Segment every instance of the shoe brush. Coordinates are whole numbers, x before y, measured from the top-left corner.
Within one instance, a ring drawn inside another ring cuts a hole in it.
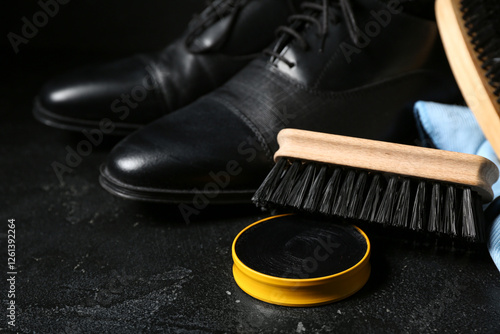
[[[255,194],[253,200],[258,206],[271,209],[278,208],[365,221],[414,230],[441,234],[477,242],[485,242],[485,230],[483,213],[481,204],[491,201],[493,197],[491,186],[498,178],[498,170],[494,163],[480,156],[329,134],[293,129],[283,129],[278,136],[279,149],[274,156],[276,164]]]
[[[436,0],[436,18],[443,43],[450,65],[467,104],[474,114],[486,137],[490,142],[496,153],[500,156],[500,1],[496,0]]]

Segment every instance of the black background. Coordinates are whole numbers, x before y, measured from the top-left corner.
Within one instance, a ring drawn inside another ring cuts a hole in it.
[[[161,49],[184,29],[190,17],[204,6],[200,0],[86,1],[73,0],[61,6],[58,13],[15,55],[7,39],[8,32],[21,33],[23,15],[30,19],[40,9],[36,1],[12,1],[2,8],[0,22],[5,25],[1,51],[0,130],[0,280],[4,282],[0,287],[2,306],[7,304],[7,249],[6,245],[7,219],[16,218],[16,256],[18,273],[16,283],[17,333],[36,333],[241,332],[263,332],[290,333],[305,328],[307,333],[342,332],[473,332],[493,333],[499,331],[500,307],[500,276],[484,247],[476,252],[455,252],[432,245],[421,246],[408,235],[368,226],[367,231],[373,243],[372,275],[367,285],[356,295],[334,304],[315,308],[286,308],[263,303],[243,293],[232,280],[230,243],[242,228],[267,215],[250,206],[208,206],[187,225],[175,205],[152,205],[127,201],[108,194],[97,184],[98,168],[117,139],[111,139],[95,148],[91,154],[60,183],[51,167],[51,162],[64,160],[67,146],[74,148],[83,137],[40,125],[31,116],[32,101],[42,83],[57,74],[73,67]],[[6,311],[0,311],[0,328],[6,328]]]

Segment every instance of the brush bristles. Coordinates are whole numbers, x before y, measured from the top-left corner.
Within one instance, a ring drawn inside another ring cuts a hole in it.
[[[471,241],[484,242],[484,224],[479,195],[469,188],[425,180],[340,167],[312,162],[305,162],[289,159],[280,159],[253,197],[253,201],[259,206],[265,208],[274,208],[278,207],[331,216],[336,216],[378,223],[389,226],[401,227],[419,231],[424,231],[465,238]]]
[[[494,93],[498,98],[500,95],[500,1],[496,0],[461,0],[461,9],[464,21],[476,53],[478,58],[482,63],[482,68],[487,71],[486,76],[490,85],[495,89]],[[500,97],[496,102],[500,103]]]

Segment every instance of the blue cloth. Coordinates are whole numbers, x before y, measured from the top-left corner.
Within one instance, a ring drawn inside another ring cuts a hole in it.
[[[432,102],[426,102],[420,101],[415,104],[414,111],[415,117],[419,125],[420,135],[423,142],[423,146],[434,146],[439,149],[479,155],[484,157],[494,162],[500,170],[500,162],[489,142],[487,141],[472,112],[467,107],[446,105]],[[494,196],[496,199],[493,204],[488,208],[486,217],[491,223],[491,228],[489,231],[488,246],[490,254],[497,267],[500,271],[500,180],[493,185]]]

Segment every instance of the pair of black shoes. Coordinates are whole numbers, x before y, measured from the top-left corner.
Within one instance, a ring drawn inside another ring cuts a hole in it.
[[[112,120],[116,135],[138,130],[124,139],[113,149],[101,171],[101,185],[114,194],[133,199],[194,204],[248,202],[273,165],[273,153],[277,148],[276,135],[283,128],[296,128],[410,144],[417,137],[412,112],[413,103],[421,99],[450,103],[456,101],[460,96],[443,51],[435,21],[426,17],[428,13],[415,15],[414,1],[344,0],[293,1],[283,0],[216,0],[190,24],[188,31],[178,40],[157,55],[142,55],[100,67],[75,72],[46,85],[35,103],[35,116],[45,124],[72,130],[98,128],[103,119]],[[273,43],[273,32],[277,27],[278,35]]]

